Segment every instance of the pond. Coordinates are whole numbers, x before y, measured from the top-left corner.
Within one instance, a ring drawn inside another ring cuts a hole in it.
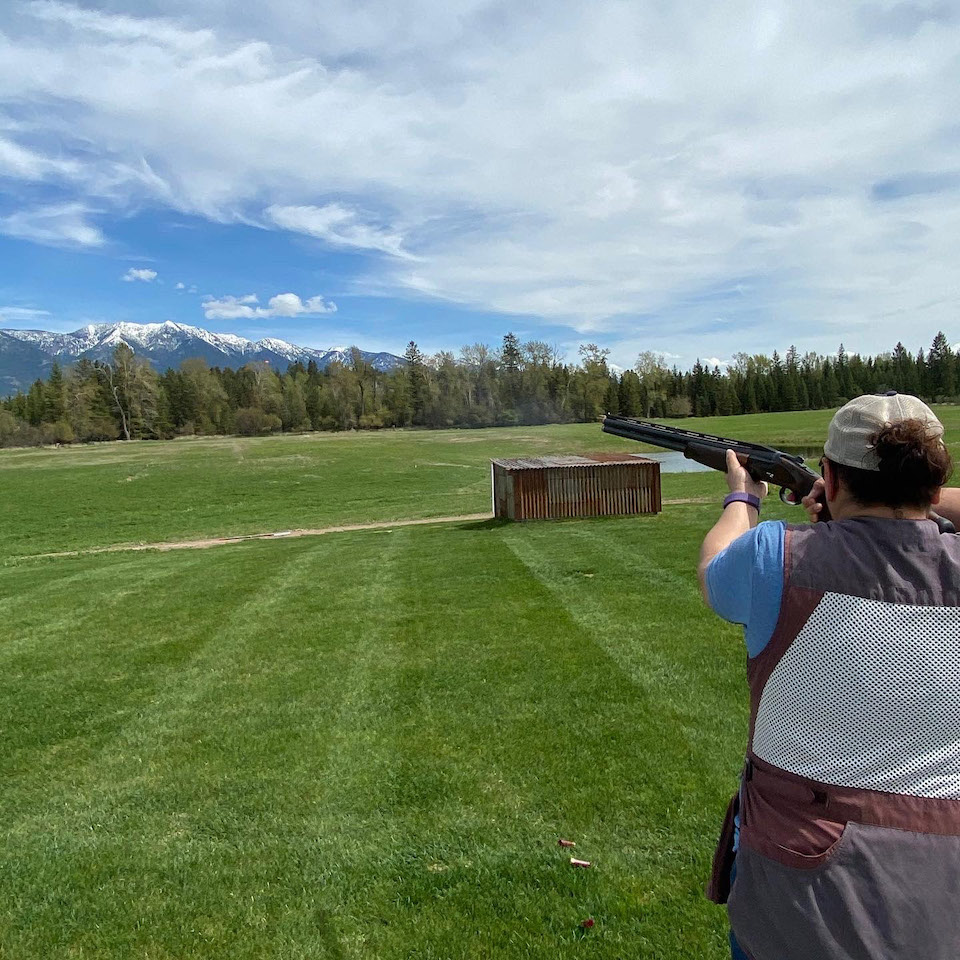
[[[658,461],[661,465],[661,473],[709,472],[712,468],[703,465],[695,461],[685,458],[681,451],[670,451],[662,453],[643,453],[644,457]]]
[[[670,451],[662,453],[644,453],[643,456],[661,463],[661,473],[671,473],[704,472],[712,469],[685,457],[681,451]],[[822,447],[815,447],[785,446],[780,448],[784,452],[802,456],[815,461],[823,454]]]

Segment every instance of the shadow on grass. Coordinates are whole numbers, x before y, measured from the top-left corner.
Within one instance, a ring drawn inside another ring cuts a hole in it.
[[[516,526],[520,528],[535,527],[547,524],[551,525],[588,523],[600,523],[630,520],[645,521],[649,522],[663,516],[659,514],[621,514],[597,516],[542,518],[538,518],[519,521],[502,518],[491,518],[479,521],[469,521],[450,525],[455,529],[462,530],[493,530]]]
[[[500,529],[510,525],[515,522],[504,518],[491,518],[483,520],[463,522],[451,525],[454,529],[476,531],[495,529]]]

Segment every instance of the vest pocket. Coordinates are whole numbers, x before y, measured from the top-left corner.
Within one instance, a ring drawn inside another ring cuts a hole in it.
[[[838,838],[819,853],[804,853],[769,839],[768,843],[769,847],[775,848],[775,854],[773,858],[786,865],[796,869],[808,871],[822,870],[830,863],[843,856],[845,850],[851,842],[852,835],[859,825],[849,822],[844,825]]]
[[[741,819],[741,843],[770,858],[798,869],[816,869],[841,853],[845,844],[843,822],[829,816],[826,799],[810,786],[757,771],[745,785],[743,811]]]

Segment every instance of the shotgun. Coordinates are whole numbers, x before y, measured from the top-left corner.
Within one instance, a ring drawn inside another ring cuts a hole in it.
[[[602,431],[621,437],[681,452],[684,457],[726,473],[726,451],[732,448],[741,464],[755,482],[764,481],[780,487],[780,499],[785,503],[796,506],[809,492],[820,475],[805,464],[804,459],[769,446],[705,434],[648,421],[606,414],[602,424]],[[822,495],[823,509],[818,518],[825,521],[830,519],[829,510]],[[787,493],[792,493],[794,499],[787,499]]]

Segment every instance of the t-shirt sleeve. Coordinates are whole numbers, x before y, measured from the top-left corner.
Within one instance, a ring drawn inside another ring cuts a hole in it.
[[[745,638],[749,656],[754,657],[762,651],[772,635],[779,617],[783,588],[785,525],[782,521],[763,522],[746,532],[713,558],[706,570],[706,582],[709,605],[723,619],[745,625]]]

